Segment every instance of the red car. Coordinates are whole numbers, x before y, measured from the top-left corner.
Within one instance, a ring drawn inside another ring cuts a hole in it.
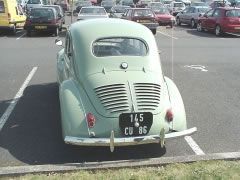
[[[140,23],[145,26],[149,28],[152,32],[155,35],[157,31],[158,23],[157,23],[155,15],[153,11],[149,8],[130,8],[125,11],[121,18],[124,19],[134,21],[138,23]]]
[[[173,26],[175,23],[175,17],[172,15],[170,13],[166,7],[160,7],[162,8],[153,9],[154,13],[155,13],[156,19],[160,26],[161,25],[170,25],[170,27],[174,27]]]
[[[198,31],[208,30],[209,31],[214,31],[216,36],[219,36],[225,33],[230,34],[240,35],[240,8],[228,7],[218,7],[220,8],[213,9],[207,12],[201,17],[198,19],[197,28]]]

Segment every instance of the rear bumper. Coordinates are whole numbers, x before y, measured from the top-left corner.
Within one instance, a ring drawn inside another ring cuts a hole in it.
[[[81,138],[77,137],[67,136],[64,138],[65,143],[68,144],[83,146],[110,146],[112,142],[114,146],[125,146],[136,145],[154,143],[160,143],[161,141],[161,139],[171,139],[185,136],[190,135],[196,132],[198,128],[194,127],[180,132],[173,132],[166,134],[163,135],[163,137],[160,137],[160,135],[156,135],[142,136],[135,137],[115,138]]]
[[[33,25],[28,26],[30,25],[27,26],[24,26],[24,29],[28,31],[53,31],[57,29],[55,28],[59,28],[59,25],[46,25],[37,24]],[[39,26],[45,26],[46,28],[41,29],[36,27],[38,27]]]
[[[147,27],[152,30],[152,29],[156,29],[158,27],[158,23],[140,23],[143,25]]]

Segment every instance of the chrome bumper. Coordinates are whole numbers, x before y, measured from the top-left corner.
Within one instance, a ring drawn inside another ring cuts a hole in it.
[[[81,138],[77,137],[67,136],[64,138],[65,143],[68,144],[83,146],[123,146],[136,145],[143,144],[156,143],[160,143],[161,139],[169,139],[181,137],[190,135],[197,131],[197,128],[195,127],[182,131],[178,132],[173,132],[165,134],[164,133],[162,138],[161,135],[156,135],[142,136],[132,137],[118,138],[114,138],[113,130],[110,137],[111,138]]]

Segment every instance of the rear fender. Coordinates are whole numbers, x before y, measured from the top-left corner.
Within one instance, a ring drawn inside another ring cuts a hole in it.
[[[173,112],[174,117],[173,120],[173,130],[177,131],[181,131],[187,129],[186,119],[186,115],[184,106],[182,98],[180,93],[177,87],[173,81],[167,77],[166,76],[164,77],[167,85],[169,96],[170,101],[172,110]]]
[[[66,136],[87,137],[89,137],[89,129],[87,125],[86,118],[86,113],[91,112],[95,112],[92,108],[84,90],[76,84],[78,83],[71,79],[69,80],[63,81],[59,87],[59,95],[61,112],[62,132],[63,138]]]

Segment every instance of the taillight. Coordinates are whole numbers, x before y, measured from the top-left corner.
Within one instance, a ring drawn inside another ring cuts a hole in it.
[[[166,121],[170,122],[173,121],[174,116],[171,108],[166,111],[166,116],[165,117]]]
[[[11,19],[11,15],[12,14],[8,13],[8,18],[9,22]]]
[[[93,114],[92,113],[88,113],[87,116],[87,120],[88,126],[89,128],[93,128],[96,122],[96,120]]]

